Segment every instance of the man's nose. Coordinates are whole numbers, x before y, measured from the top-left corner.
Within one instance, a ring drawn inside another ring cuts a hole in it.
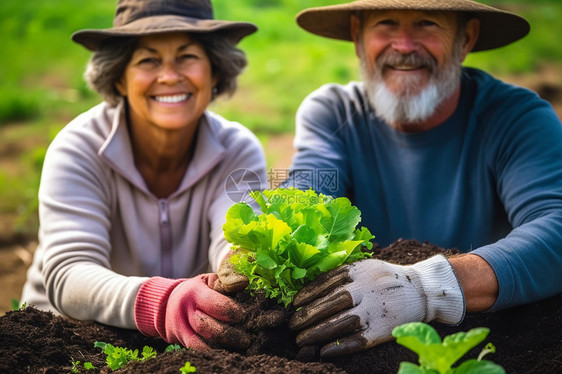
[[[392,40],[392,48],[399,52],[403,54],[408,54],[416,50],[418,45],[414,32],[411,28],[405,27],[401,27],[396,30]]]

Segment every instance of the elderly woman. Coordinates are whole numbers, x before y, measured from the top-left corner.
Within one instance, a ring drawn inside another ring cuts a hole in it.
[[[94,52],[86,72],[87,81],[105,100],[68,124],[53,141],[46,155],[39,193],[40,207],[39,245],[23,291],[22,302],[80,320],[91,320],[123,328],[138,328],[142,333],[193,348],[205,348],[209,342],[241,348],[250,343],[244,332],[235,330],[227,337],[222,334],[228,322],[237,322],[245,316],[242,307],[230,298],[214,290],[217,280],[216,270],[229,248],[221,232],[226,212],[233,201],[229,196],[242,184],[259,189],[266,180],[264,153],[257,138],[246,128],[205,109],[218,96],[235,92],[237,78],[246,64],[245,54],[235,46],[244,37],[256,31],[252,23],[215,20],[209,0],[120,0],[117,6],[113,29],[83,30],[73,34],[73,40]]]

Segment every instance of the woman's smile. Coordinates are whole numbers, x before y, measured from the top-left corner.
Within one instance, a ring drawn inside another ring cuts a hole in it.
[[[212,92],[217,80],[213,75],[211,64],[204,48],[186,33],[171,33],[152,35],[141,37],[130,61],[122,77],[117,86],[120,91],[127,99],[131,125],[142,133],[144,128],[159,128],[164,130],[195,129],[212,98]]]
[[[175,95],[161,95],[153,96],[152,98],[159,103],[174,104],[186,102],[188,99],[192,97],[192,95],[190,94],[177,94]]]

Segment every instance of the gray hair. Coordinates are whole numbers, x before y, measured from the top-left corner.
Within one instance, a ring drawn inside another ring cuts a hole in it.
[[[121,101],[122,97],[115,85],[121,78],[128,64],[137,45],[138,38],[111,38],[103,43],[93,54],[88,63],[84,76],[90,88],[102,96],[111,106],[115,106]],[[213,75],[218,80],[213,90],[212,100],[221,95],[231,96],[236,91],[237,85],[237,78],[248,64],[245,53],[237,47],[232,40],[217,33],[207,34],[199,34],[193,33],[189,35],[204,48],[210,61]]]

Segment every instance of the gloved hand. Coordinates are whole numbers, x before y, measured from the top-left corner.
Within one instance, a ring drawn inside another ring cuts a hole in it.
[[[235,270],[235,266],[230,261],[231,256],[237,252],[231,250],[225,257],[219,266],[217,273],[218,275],[218,281],[215,285],[215,290],[222,293],[231,293],[241,291],[245,289],[249,284],[248,278],[244,275],[239,273]]]
[[[410,322],[419,321],[428,322],[433,320],[447,324],[455,325],[463,320],[465,313],[465,304],[463,292],[451,265],[444,256],[438,255],[410,266],[401,266],[374,259],[367,259],[335,269],[320,276],[298,292],[293,301],[295,307],[302,307],[293,316],[290,322],[290,329],[300,331],[296,339],[298,346],[324,344],[320,351],[321,357],[327,357],[356,352],[393,339],[391,333],[394,327]]]
[[[217,281],[214,286],[214,290],[224,294],[242,291],[249,285],[249,281],[246,276],[237,272],[234,265],[229,260],[232,255],[236,253],[235,251],[230,251],[225,257],[219,266],[217,273],[218,277]],[[286,321],[286,317],[284,313],[279,310],[273,310],[261,309],[258,315],[250,315],[245,325],[251,330],[257,329],[259,330],[277,327]]]
[[[227,324],[228,322],[235,323],[242,322],[246,318],[244,309],[232,299],[212,289],[219,278],[214,273],[200,275],[187,279],[170,279],[159,277],[153,277],[143,283],[138,291],[135,302],[135,323],[140,332],[148,336],[159,336],[169,343],[179,343],[186,347],[197,349],[209,349],[206,341],[237,349],[247,348],[251,343],[251,337],[245,332]]]

